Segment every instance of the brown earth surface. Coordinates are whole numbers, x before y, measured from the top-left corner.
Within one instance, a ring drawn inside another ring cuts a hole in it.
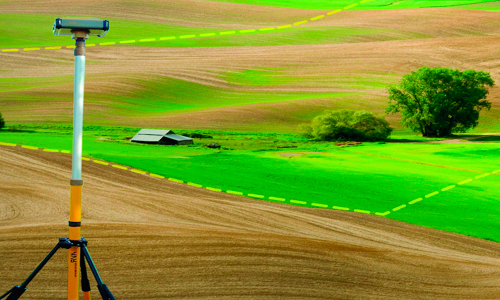
[[[370,110],[382,115],[387,105],[387,92],[383,87],[354,88],[345,82],[362,78],[367,82],[397,83],[401,76],[424,66],[482,70],[489,72],[496,82],[500,82],[500,39],[499,12],[473,10],[432,8],[426,9],[363,11],[345,11],[305,25],[318,28],[341,27],[373,28],[387,30],[382,36],[370,35],[336,44],[193,48],[120,46],[97,47],[87,48],[86,94],[100,97],[86,103],[86,119],[90,123],[178,128],[249,130],[270,129],[289,131],[323,110],[345,108]],[[236,29],[283,25],[317,15],[318,11],[292,9],[190,0],[175,1],[156,1],[151,5],[119,1],[93,1],[82,3],[78,6],[80,14],[99,15],[106,12],[106,16],[180,25],[208,27],[221,26]],[[116,97],[134,95],[145,91],[142,83],[166,77],[196,83],[224,91],[229,94],[244,91],[353,93],[339,98],[292,100],[280,102],[237,105],[197,110],[117,116]],[[58,85],[50,84],[11,93],[3,93],[2,112],[11,123],[41,123],[48,122],[71,123],[71,102],[59,99],[72,99],[72,83]],[[1,77],[18,78],[72,76],[73,50],[4,53],[0,55]],[[231,84],[219,76],[231,72],[263,67],[284,70],[283,76],[301,80],[280,86],[244,86]],[[34,1],[13,1],[0,4],[3,13],[69,13],[77,9],[63,1],[38,0]],[[492,110],[482,112],[481,124],[498,122],[500,114],[500,90],[499,86],[492,88],[488,100],[493,103]],[[393,126],[398,126],[399,115],[389,115],[388,119]],[[24,105],[21,110],[17,95],[22,95]],[[48,101],[52,95],[58,100]],[[37,101],[41,94],[45,100]]]
[[[304,208],[250,199],[193,187],[84,161],[83,235],[89,240],[89,249],[104,280],[118,299],[499,299],[500,244],[403,223],[380,217],[349,212]],[[25,278],[61,238],[67,236],[67,227],[71,155],[12,147],[0,146],[0,293],[22,282]],[[60,250],[30,285],[22,299],[65,299],[67,250]],[[93,297],[99,299],[94,288]]]

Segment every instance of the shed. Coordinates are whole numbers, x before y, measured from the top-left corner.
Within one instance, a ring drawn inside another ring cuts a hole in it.
[[[131,142],[143,143],[150,144],[177,145],[182,145],[193,144],[193,139],[191,138],[175,134],[172,130],[141,129],[131,140]]]

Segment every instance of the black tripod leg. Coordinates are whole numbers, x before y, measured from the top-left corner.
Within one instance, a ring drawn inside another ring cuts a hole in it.
[[[89,253],[87,248],[85,244],[82,244],[81,249],[81,250],[87,261],[96,281],[98,285],[97,286],[103,300],[116,300],[116,299],[106,285],[103,283],[101,278]]]
[[[21,286],[16,286],[14,287],[7,292],[1,296],[0,295],[0,299],[1,299],[12,293],[18,293],[18,297],[26,290],[24,289],[25,290],[20,290],[21,292],[19,295],[19,287]]]
[[[90,290],[91,292],[90,284],[88,278],[85,261],[85,257],[83,254],[83,250],[81,253],[80,265],[81,273],[81,285],[84,296],[84,300],[89,300],[90,298]]]
[[[27,286],[31,281],[39,272],[52,257],[57,251],[60,247],[58,243],[52,250],[45,258],[37,267],[19,287],[18,285],[14,287],[8,292],[0,297],[0,299],[4,298],[5,296],[10,295],[5,299],[8,300],[16,300],[20,298],[22,294],[26,291]]]

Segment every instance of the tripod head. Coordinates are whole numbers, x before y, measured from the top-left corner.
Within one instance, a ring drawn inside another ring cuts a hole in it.
[[[108,32],[109,28],[109,21],[92,18],[84,18],[81,17],[77,18],[57,18],[53,26],[53,31],[54,35],[71,35],[73,39],[82,38],[86,39],[90,36],[102,37]]]

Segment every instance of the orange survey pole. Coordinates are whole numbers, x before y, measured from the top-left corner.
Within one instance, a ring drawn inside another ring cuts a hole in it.
[[[81,237],[80,231],[81,221],[81,210],[82,188],[83,180],[72,180],[70,182],[71,186],[71,190],[69,232],[69,241],[79,241]],[[69,249],[68,264],[68,300],[78,300],[80,269],[80,261],[81,257],[80,252],[80,247],[72,247]]]
[[[79,242],[81,238],[80,230],[81,226],[81,214],[82,188],[83,182],[81,178],[82,168],[82,163],[81,159],[82,155],[83,109],[84,87],[85,63],[85,40],[88,36],[89,32],[85,30],[74,30],[72,36],[76,40],[74,53],[75,59],[74,96],[73,131],[72,173],[72,178],[70,182],[71,188],[69,231],[69,240],[73,242]],[[68,300],[79,300],[79,295],[80,262],[81,258],[80,252],[82,248],[74,246],[69,249],[68,262]]]
[[[87,274],[86,267],[87,263],[97,283],[97,287],[103,300],[117,300],[102,280],[87,248],[87,240],[80,235],[81,224],[82,190],[83,182],[81,177],[82,168],[83,104],[85,65],[85,40],[90,36],[103,37],[109,29],[109,21],[90,18],[56,18],[53,28],[54,35],[71,35],[76,41],[74,56],[75,60],[74,101],[73,128],[72,177],[70,181],[70,203],[69,238],[60,238],[58,243],[21,285],[17,285],[4,294],[0,296],[0,300],[8,296],[7,300],[17,300],[26,290],[28,285],[52,257],[60,248],[68,249],[68,279],[67,300],[79,300],[79,280],[81,276],[82,289],[85,300],[90,300],[90,285]]]

